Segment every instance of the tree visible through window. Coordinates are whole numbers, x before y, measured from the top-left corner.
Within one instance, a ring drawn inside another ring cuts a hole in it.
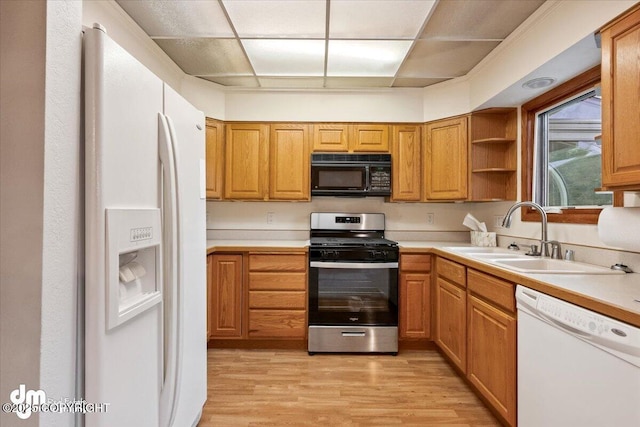
[[[612,194],[599,194],[593,191],[601,186],[601,99],[593,90],[538,114],[536,152],[536,170],[534,174],[534,190],[535,200],[543,206],[566,207],[601,206],[612,204]]]

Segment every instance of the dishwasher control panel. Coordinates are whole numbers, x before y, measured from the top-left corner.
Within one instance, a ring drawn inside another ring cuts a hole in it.
[[[579,308],[570,306],[544,296],[538,297],[537,309],[542,313],[556,320],[558,320],[574,328],[587,333],[601,335],[611,330],[609,319],[605,319],[599,315],[595,315]],[[623,336],[626,336],[623,330]]]

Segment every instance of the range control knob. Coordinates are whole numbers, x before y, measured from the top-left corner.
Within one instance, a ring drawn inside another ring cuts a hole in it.
[[[321,250],[320,254],[322,259],[337,259],[338,257],[338,251],[334,250]]]
[[[378,250],[369,250],[369,255],[371,259],[385,259],[387,258],[387,254],[386,251]]]

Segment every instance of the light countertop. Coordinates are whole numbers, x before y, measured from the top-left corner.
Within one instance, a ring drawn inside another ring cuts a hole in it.
[[[401,252],[417,251],[444,256],[470,267],[537,290],[631,324],[640,328],[640,273],[613,275],[561,274],[528,274],[502,268],[484,261],[468,257],[461,253],[447,249],[451,247],[471,246],[467,243],[435,241],[398,241]],[[309,240],[207,240],[207,253],[233,251],[269,250],[273,251],[300,250],[308,250]]]

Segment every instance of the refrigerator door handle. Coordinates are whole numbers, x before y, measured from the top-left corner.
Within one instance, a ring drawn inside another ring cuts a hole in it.
[[[178,222],[178,204],[176,162],[173,148],[171,123],[165,115],[159,112],[159,156],[162,167],[161,193],[163,224],[164,269],[163,300],[163,330],[162,365],[160,399],[160,425],[164,427],[172,424],[175,409],[178,371],[178,342],[179,270],[178,241],[179,237]]]

